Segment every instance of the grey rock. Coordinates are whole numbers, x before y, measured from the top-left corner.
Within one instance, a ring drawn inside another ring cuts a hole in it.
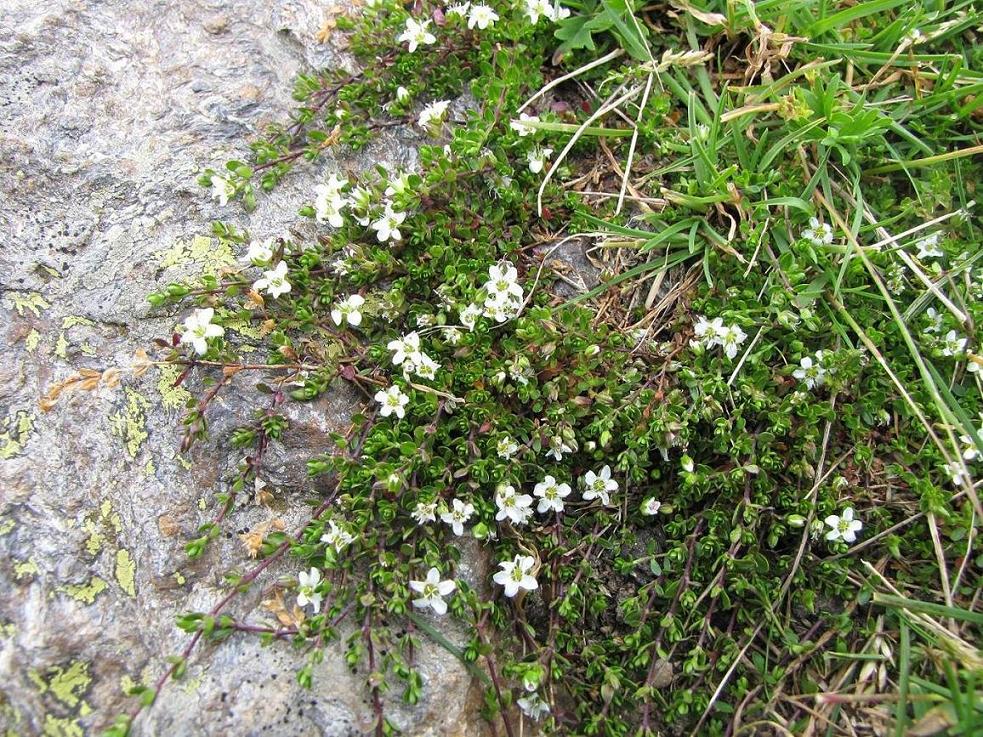
[[[122,684],[155,682],[188,638],[174,626],[175,613],[208,609],[223,595],[222,574],[250,566],[237,534],[278,517],[290,531],[303,522],[308,500],[323,489],[304,476],[304,460],[327,445],[326,431],[342,429],[358,398],[342,389],[309,406],[295,408],[288,438],[270,450],[267,479],[275,496],[272,510],[242,498],[204,558],[189,564],[182,546],[216,511],[215,493],[223,491],[239,460],[220,439],[193,450],[187,469],[178,458],[180,401],[154,370],[120,388],[68,394],[46,413],[38,402],[52,386],[81,370],[127,366],[135,350],[169,335],[182,316],[151,312],[144,296],[164,283],[200,270],[202,263],[162,256],[208,232],[211,219],[228,219],[260,237],[282,233],[326,169],[364,169],[375,162],[408,163],[415,159],[413,131],[393,131],[355,156],[325,161],[320,171],[299,170],[247,217],[237,205],[218,206],[194,183],[199,170],[244,153],[246,139],[289,111],[292,77],[303,68],[353,65],[336,47],[315,41],[325,7],[315,0],[5,0],[0,18],[0,330],[6,351],[0,370],[0,733],[66,736],[96,734],[133,705]],[[306,659],[284,642],[263,648],[255,639],[239,637],[197,651],[182,682],[170,685],[134,728],[137,735],[346,735],[363,733],[371,718],[362,672],[351,674],[343,663],[344,643],[329,649],[310,692],[298,687],[292,674]],[[423,702],[415,708],[399,707],[397,694],[387,695],[387,714],[411,735],[480,734],[480,691],[456,659],[428,641],[417,655],[427,684]],[[216,438],[247,417],[257,399],[239,376],[211,413]],[[255,623],[271,617],[258,603],[272,587],[297,575],[287,563],[268,572],[230,611]]]

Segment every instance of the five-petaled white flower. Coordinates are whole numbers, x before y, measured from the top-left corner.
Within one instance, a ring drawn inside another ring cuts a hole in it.
[[[537,147],[527,153],[527,157],[529,170],[533,173],[539,173],[543,170],[546,160],[553,154],[553,149]]]
[[[500,484],[496,490],[495,502],[498,509],[495,520],[502,521],[507,519],[514,524],[519,525],[525,524],[531,516],[532,497],[526,494],[519,495],[512,485]]]
[[[315,218],[317,222],[328,222],[332,227],[340,228],[345,224],[341,212],[343,208],[349,204],[349,200],[341,195],[342,188],[348,185],[348,181],[337,177],[333,172],[326,182],[315,187]]]
[[[319,569],[312,567],[308,573],[301,571],[298,575],[298,585],[297,603],[301,608],[311,604],[315,614],[319,613],[323,598],[323,594],[316,590],[321,580],[321,573]]]
[[[345,299],[338,302],[331,312],[331,317],[335,324],[339,326],[345,321],[352,326],[357,326],[361,324],[362,320],[361,308],[364,304],[365,300],[360,294],[352,294]]]
[[[478,305],[471,303],[458,313],[462,325],[470,331],[474,329],[478,317],[483,313]]]
[[[419,352],[412,361],[408,361],[403,363],[404,375],[408,375],[413,370],[417,376],[427,380],[432,380],[436,378],[436,374],[441,365],[425,353]]]
[[[939,233],[935,233],[920,239],[915,243],[918,250],[917,256],[919,259],[936,258],[940,258],[945,254],[938,246],[940,238]]]
[[[659,511],[662,505],[662,503],[653,497],[650,497],[645,500],[641,506],[641,512],[643,515],[650,516],[656,515]]]
[[[333,519],[328,521],[329,527],[329,531],[322,535],[320,540],[328,545],[333,546],[337,553],[354,541],[354,536],[342,527],[340,527]]]
[[[954,356],[962,354],[968,341],[966,337],[960,337],[955,330],[950,330],[944,338],[943,351],[943,355],[948,356]]]
[[[211,176],[211,197],[218,200],[221,206],[227,205],[228,201],[235,193],[235,186],[227,179],[217,174]]]
[[[273,299],[291,291],[291,283],[286,279],[287,269],[287,265],[285,261],[281,261],[271,270],[264,271],[263,278],[254,282],[253,289],[257,291],[261,291],[265,290]]]
[[[583,493],[583,498],[588,501],[599,498],[604,506],[609,506],[610,502],[609,493],[619,490],[619,483],[611,478],[611,471],[609,466],[605,465],[598,474],[591,470],[587,471],[583,478],[585,489]]]
[[[855,519],[853,507],[848,507],[843,510],[842,515],[831,515],[825,518],[825,524],[831,528],[826,534],[826,540],[833,541],[840,539],[848,543],[853,543],[856,539],[856,533],[863,528],[863,524],[859,519]]]
[[[516,132],[520,137],[524,137],[535,131],[534,127],[527,124],[532,123],[538,123],[540,119],[538,116],[521,113],[518,120],[514,120],[510,121],[510,128]]]
[[[397,39],[398,42],[406,42],[408,45],[408,51],[413,54],[420,45],[430,45],[436,42],[436,38],[428,29],[431,21],[429,19],[422,21],[417,21],[412,18],[408,18],[406,24],[404,31]]]
[[[971,479],[965,467],[958,459],[944,466],[944,470],[950,478],[954,486],[961,486],[970,483]]]
[[[432,131],[436,129],[443,121],[450,101],[436,101],[424,107],[419,116],[418,121],[419,126],[425,129]]]
[[[432,501],[428,502],[418,502],[411,514],[418,524],[423,524],[426,522],[432,522],[436,520],[437,501]]]
[[[518,699],[516,702],[523,714],[529,718],[538,721],[550,713],[550,707],[540,697],[536,692],[529,695]]]
[[[436,614],[441,615],[445,614],[447,610],[447,605],[443,598],[455,590],[457,583],[453,580],[441,580],[439,570],[435,567],[431,567],[428,572],[425,581],[411,580],[409,584],[410,589],[421,595],[411,601],[415,608],[431,608]]]
[[[384,242],[390,240],[400,241],[402,237],[399,227],[406,217],[406,213],[393,211],[391,204],[387,203],[382,217],[378,220],[372,223],[371,228],[376,231],[377,238],[379,242]]]
[[[467,15],[471,7],[470,2],[466,2],[453,5],[447,7],[447,15],[456,15],[462,17]]]
[[[397,366],[407,361],[412,364],[416,362],[420,354],[420,338],[418,333],[413,331],[400,338],[390,341],[387,345],[388,350],[393,351],[394,354],[392,358],[393,364]]]
[[[817,246],[828,245],[832,243],[833,239],[833,231],[831,226],[826,223],[821,223],[816,217],[811,217],[809,220],[810,227],[803,231],[802,236]]]
[[[510,598],[515,596],[521,590],[533,590],[538,588],[538,584],[531,572],[535,564],[534,557],[517,555],[510,561],[502,561],[497,564],[503,569],[494,574],[493,581],[505,588],[505,595]]]
[[[409,401],[409,397],[397,385],[393,385],[386,390],[381,390],[376,393],[374,398],[380,405],[380,413],[384,418],[394,414],[401,419],[405,416],[405,408]]]
[[[737,325],[730,325],[725,328],[723,333],[718,340],[723,349],[725,354],[729,359],[733,359],[736,355],[739,347],[747,337],[746,333]]]
[[[263,242],[255,241],[251,242],[245,255],[245,260],[253,264],[262,265],[267,263],[272,259],[276,242],[276,238],[270,238]]]
[[[535,496],[540,498],[537,508],[537,512],[544,513],[549,511],[560,512],[564,511],[564,504],[563,499],[571,494],[571,487],[565,483],[558,483],[552,475],[546,475],[542,482],[535,485],[533,493]]]
[[[184,328],[180,340],[180,344],[190,344],[199,355],[204,355],[208,350],[208,338],[220,337],[224,335],[224,328],[211,322],[214,315],[214,308],[204,308],[195,310],[184,322]]]
[[[564,453],[569,453],[573,451],[573,448],[564,442],[563,438],[559,435],[555,435],[550,438],[549,444],[549,448],[546,453],[546,457],[551,457],[556,461],[561,461]]]
[[[441,514],[441,520],[450,526],[455,535],[460,536],[464,534],[464,530],[463,525],[473,516],[475,509],[472,504],[456,498],[452,500],[452,507]]]
[[[823,384],[825,380],[826,370],[822,365],[822,351],[818,351],[814,361],[812,357],[806,356],[802,357],[800,361],[800,367],[793,371],[793,377],[805,383],[806,387],[810,390]]]
[[[518,451],[519,447],[517,443],[509,436],[505,436],[498,440],[496,448],[497,453],[502,459],[509,460]]]
[[[493,25],[500,18],[490,6],[482,4],[472,4],[469,12],[467,25],[470,30],[476,27],[480,30],[484,30]]]

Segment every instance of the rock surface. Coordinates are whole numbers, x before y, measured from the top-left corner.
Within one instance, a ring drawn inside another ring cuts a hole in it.
[[[352,64],[340,49],[316,39],[328,9],[314,0],[4,0],[0,21],[0,329],[6,350],[0,381],[0,734],[70,737],[97,733],[134,703],[121,692],[127,682],[154,682],[187,639],[173,624],[176,612],[207,609],[222,595],[221,574],[249,563],[236,534],[278,516],[291,530],[304,518],[302,461],[327,430],[344,428],[355,398],[334,393],[296,419],[271,471],[275,512],[244,499],[204,558],[189,565],[182,545],[215,511],[215,500],[238,460],[224,447],[196,448],[189,464],[177,456],[181,392],[170,388],[171,377],[152,372],[119,388],[72,394],[44,413],[38,400],[56,383],[85,368],[99,370],[127,364],[136,349],[169,335],[180,316],[150,313],[144,296],[161,284],[234,256],[206,237],[211,219],[229,219],[262,238],[282,232],[311,191],[318,171],[297,171],[248,218],[237,205],[220,207],[195,184],[197,172],[241,153],[249,136],[289,111],[292,75],[303,68]],[[370,717],[362,677],[344,667],[342,645],[328,653],[310,692],[296,686],[292,673],[303,659],[284,644],[263,648],[254,640],[236,638],[196,654],[184,681],[170,686],[134,728],[135,735],[361,735]],[[386,713],[412,735],[472,735],[481,731],[475,709],[481,697],[454,657],[430,644],[419,656],[427,687],[422,705],[402,710],[393,697]],[[354,158],[325,164],[357,170],[379,160],[405,164],[413,155],[413,132],[393,131]],[[288,565],[273,571],[232,611],[258,619],[269,614],[254,608],[264,588],[295,575]],[[227,428],[250,409],[224,398],[211,421]]]

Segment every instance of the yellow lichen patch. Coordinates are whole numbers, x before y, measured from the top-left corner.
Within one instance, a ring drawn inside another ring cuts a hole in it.
[[[93,326],[96,324],[91,319],[80,316],[68,316],[62,319],[62,329],[65,330],[78,325]]]
[[[11,518],[0,516],[0,537],[10,533],[16,525],[15,521]]]
[[[0,459],[6,460],[19,454],[23,449],[33,431],[34,417],[25,410],[21,410],[16,413],[3,419],[0,423]]]
[[[146,477],[153,477],[156,473],[156,467],[153,461],[153,459],[149,459],[145,465],[144,469],[144,473]]]
[[[230,320],[225,325],[226,329],[231,330],[249,338],[258,339],[262,338],[264,334],[262,327],[257,325],[252,324],[246,320]]]
[[[103,547],[107,539],[106,533],[110,531],[118,535],[122,530],[122,523],[119,514],[113,511],[110,500],[106,499],[102,502],[98,513],[92,512],[83,519],[83,526],[88,535],[85,545],[86,551],[91,555],[97,555]]]
[[[81,354],[91,357],[96,355],[98,351],[94,346],[87,342],[83,342],[80,347]]]
[[[60,358],[65,359],[67,358],[67,354],[68,342],[65,333],[62,331],[57,339],[54,351],[55,355]]]
[[[131,597],[135,597],[136,592],[135,587],[135,563],[127,550],[121,548],[116,555],[116,562],[115,573],[117,582],[126,593]]]
[[[77,719],[57,718],[49,714],[45,718],[43,735],[46,737],[84,737],[84,732]]]
[[[13,568],[14,570],[16,580],[33,576],[39,573],[39,568],[33,557],[25,561],[15,563]]]
[[[40,332],[36,329],[32,329],[28,334],[25,340],[25,345],[26,349],[29,353],[33,353],[36,350],[41,338]]]
[[[26,294],[19,294],[15,293],[11,294],[13,305],[19,316],[23,317],[25,311],[29,311],[33,313],[35,317],[40,316],[40,312],[50,307],[50,304],[38,293],[35,292]]]
[[[161,403],[165,408],[174,409],[182,409],[191,397],[190,393],[182,387],[173,385],[181,373],[181,367],[174,364],[167,364],[159,367],[159,378],[156,386],[161,398]]]
[[[16,624],[13,622],[0,623],[0,639],[10,639],[16,634],[17,628]]]
[[[181,265],[200,264],[215,268],[234,265],[237,261],[230,244],[226,241],[199,235],[194,237],[190,242],[178,241],[170,248],[158,254],[159,265],[163,268]]]
[[[98,595],[104,591],[108,586],[105,580],[95,575],[88,583],[80,585],[67,585],[58,589],[74,599],[88,605],[93,603]]]
[[[131,458],[135,458],[140,447],[148,435],[146,428],[146,412],[150,406],[150,402],[138,392],[127,386],[124,390],[126,397],[126,408],[111,415],[109,419],[112,433],[123,440],[127,451]]]

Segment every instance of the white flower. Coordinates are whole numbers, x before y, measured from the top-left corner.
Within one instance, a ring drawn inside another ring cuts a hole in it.
[[[517,700],[516,702],[525,716],[537,721],[550,713],[550,707],[542,700],[538,694],[534,693]]]
[[[348,200],[341,196],[341,189],[348,184],[347,180],[341,180],[333,172],[326,183],[317,185],[315,189],[315,218],[317,222],[327,222],[333,227],[340,228],[345,224],[341,213],[342,209],[349,204]]]
[[[447,327],[442,330],[443,339],[450,345],[457,345],[460,341],[462,337],[462,334],[460,330],[454,327]]]
[[[717,341],[723,346],[725,355],[732,360],[736,355],[739,347],[747,337],[743,330],[738,325],[730,325],[725,328],[723,333]]]
[[[403,194],[409,189],[409,173],[403,172],[392,178],[387,187],[384,193],[386,197],[391,197],[397,194]]]
[[[539,117],[534,115],[529,115],[525,113],[521,113],[518,120],[514,120],[510,121],[510,128],[515,131],[520,137],[524,137],[535,131],[535,128],[526,123],[539,123]]]
[[[809,221],[810,227],[802,232],[802,236],[817,246],[828,245],[832,243],[833,239],[833,231],[830,225],[826,223],[820,223],[817,218],[811,217]]]
[[[406,42],[408,45],[408,51],[413,54],[420,45],[430,45],[436,42],[436,37],[427,29],[431,22],[429,19],[419,22],[411,18],[407,19],[405,30],[397,39],[398,42]]]
[[[584,483],[586,487],[583,495],[584,500],[592,500],[598,498],[601,500],[602,504],[606,506],[610,505],[609,493],[618,490],[619,486],[618,482],[611,478],[611,471],[609,466],[605,465],[601,470],[599,474],[595,474],[594,471],[587,471],[583,478]]]
[[[253,289],[257,291],[261,291],[265,290],[273,299],[291,291],[291,285],[286,278],[287,270],[287,265],[284,261],[280,261],[274,269],[265,271],[262,278],[254,282]]]
[[[488,268],[488,280],[483,287],[488,296],[488,299],[497,304],[501,304],[511,301],[521,301],[523,297],[523,288],[517,283],[518,276],[516,268],[510,264],[501,265],[495,264]]]
[[[564,511],[564,504],[563,499],[571,493],[571,487],[565,483],[557,483],[556,479],[551,475],[546,475],[542,482],[535,485],[533,493],[535,496],[540,498],[537,508],[537,512],[544,513],[549,511],[560,512]]]
[[[650,516],[656,515],[659,511],[662,505],[662,503],[651,496],[644,501],[641,507],[641,512],[643,515]]]
[[[475,304],[472,303],[460,311],[459,317],[461,324],[470,331],[474,330],[477,318],[481,316],[482,312],[480,308]]]
[[[387,345],[388,350],[393,351],[393,364],[397,366],[406,361],[414,364],[420,353],[420,339],[418,333],[414,332],[409,333],[401,338],[390,341]]]
[[[825,379],[826,369],[821,365],[822,355],[822,350],[816,353],[816,362],[809,356],[802,357],[800,361],[800,367],[794,370],[792,376],[806,384],[806,387],[810,390],[823,384]]]
[[[525,0],[525,6],[524,11],[528,18],[531,24],[536,25],[541,17],[553,18],[553,6],[546,0]]]
[[[494,574],[493,581],[505,587],[505,595],[510,598],[515,596],[520,589],[531,590],[538,588],[538,584],[536,580],[530,573],[535,564],[534,559],[530,556],[516,555],[512,561],[501,561],[498,565],[503,569]]]
[[[863,528],[862,522],[858,519],[854,519],[854,511],[852,507],[848,507],[843,510],[842,515],[830,515],[825,520],[825,524],[831,528],[826,534],[826,540],[833,541],[840,539],[848,543],[853,543],[856,539],[856,533]]]
[[[961,486],[972,481],[971,480],[962,464],[958,460],[944,466],[944,469],[949,476],[954,486]]]
[[[248,262],[256,264],[265,264],[271,260],[273,256],[276,239],[270,238],[263,242],[253,241],[250,244],[244,258]]]
[[[470,9],[467,25],[470,30],[476,27],[482,31],[493,25],[499,18],[492,8],[483,4],[473,4]]]
[[[518,309],[522,305],[511,302],[499,302],[489,298],[485,303],[484,309],[482,313],[487,318],[492,319],[499,323],[503,323],[518,315]]]
[[[403,103],[407,102],[410,98],[410,94],[408,90],[403,86],[399,86],[396,91],[396,98],[398,102]]]
[[[440,365],[427,354],[420,352],[415,356],[415,360],[404,365],[404,373],[409,369],[410,364],[418,377],[428,380],[435,380],[437,371],[440,369]]]
[[[371,228],[375,230],[379,242],[384,242],[390,240],[400,241],[402,236],[399,227],[406,217],[406,213],[402,212],[396,212],[392,210],[391,204],[387,203],[382,217],[378,220],[372,223]]]
[[[552,155],[553,151],[551,148],[540,148],[538,147],[527,153],[527,157],[529,169],[532,173],[539,173],[543,170],[546,160]]]
[[[559,0],[556,0],[552,8],[551,20],[556,22],[570,17],[571,13],[570,9],[567,8],[560,5]]]
[[[963,445],[962,452],[963,459],[967,461],[973,461],[979,458],[980,454],[973,437],[967,434],[962,434],[960,437],[960,441]],[[981,428],[979,432],[982,437],[983,435],[983,428]]]
[[[459,499],[454,499],[452,502],[452,508],[441,514],[441,520],[450,526],[455,535],[460,536],[464,534],[463,526],[473,515],[475,510],[472,504],[463,502]]]
[[[330,530],[322,535],[320,541],[335,548],[335,552],[339,552],[352,542],[354,541],[354,536],[340,526],[333,519],[328,522]]]
[[[497,446],[497,453],[502,459],[509,460],[518,451],[519,447],[517,443],[509,436],[505,436],[498,441]]]
[[[381,390],[376,393],[374,398],[380,405],[380,413],[384,418],[394,414],[401,419],[405,416],[405,408],[409,401],[409,397],[397,385],[393,385],[386,390]]]
[[[423,108],[418,119],[418,123],[420,127],[430,130],[436,128],[443,122],[447,109],[449,105],[449,101],[436,101]]]
[[[319,612],[323,597],[321,593],[315,590],[321,580],[321,574],[319,569],[312,567],[308,573],[301,571],[298,575],[298,580],[299,584],[298,588],[297,601],[298,606],[304,607],[311,603],[315,615]]]
[[[356,326],[361,325],[362,319],[362,315],[360,309],[364,304],[365,301],[363,297],[357,294],[352,294],[345,299],[338,302],[331,312],[331,317],[334,323],[339,326],[346,320],[349,325]]]
[[[190,344],[199,355],[204,355],[208,350],[207,339],[224,336],[224,328],[211,323],[214,315],[214,308],[204,308],[195,310],[184,322],[184,328],[180,340],[180,344]]]
[[[450,15],[456,15],[462,17],[466,16],[470,9],[470,2],[459,3],[448,7],[447,12]]]
[[[942,328],[943,315],[937,311],[933,306],[926,309],[926,315],[929,320],[929,324],[925,331],[932,332],[940,332]]]
[[[211,197],[218,200],[221,206],[227,205],[228,201],[235,193],[235,186],[227,179],[217,174],[211,176]]]
[[[414,510],[411,514],[418,524],[422,524],[426,522],[432,522],[436,520],[436,516],[437,504],[435,500],[430,502],[418,502]]]
[[[410,589],[420,594],[418,598],[412,600],[413,606],[417,608],[431,608],[436,614],[441,615],[445,614],[447,610],[447,605],[443,598],[455,591],[456,583],[452,580],[440,580],[440,571],[435,567],[430,567],[425,580],[421,581],[411,580],[409,584]]]
[[[921,239],[916,242],[916,246],[918,249],[917,257],[920,259],[933,258],[939,258],[945,255],[938,246],[940,238],[938,232]]]
[[[955,330],[950,330],[946,335],[944,339],[943,355],[948,356],[953,356],[962,354],[968,341],[966,337],[959,337]]]
[[[573,448],[565,443],[561,435],[556,435],[551,437],[549,443],[550,446],[546,453],[546,457],[551,457],[556,461],[561,461],[564,453],[568,453],[573,452]]]
[[[509,520],[514,524],[525,524],[531,513],[532,497],[526,494],[518,495],[513,485],[501,484],[496,489],[495,501],[498,508],[495,521]]]

